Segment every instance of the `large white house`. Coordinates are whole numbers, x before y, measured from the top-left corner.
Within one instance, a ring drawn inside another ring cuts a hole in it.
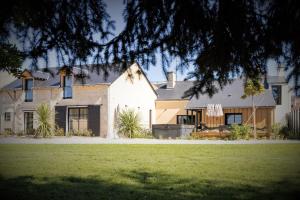
[[[116,137],[116,132],[115,128],[116,116],[121,109],[133,109],[139,113],[142,125],[146,128],[151,127],[151,123],[155,123],[155,101],[157,97],[156,92],[138,64],[134,62],[126,71],[122,72],[115,70],[110,67],[105,76],[103,71],[98,72],[92,71],[92,67],[83,70],[77,67],[70,68],[58,68],[52,69],[52,73],[24,71],[19,79],[3,87],[0,92],[0,108],[1,118],[0,131],[9,130],[16,132],[24,131],[28,132],[37,127],[36,113],[35,112],[38,105],[42,103],[48,104],[55,114],[53,116],[55,123],[67,133],[73,130],[83,130],[88,129],[92,131],[94,135],[104,137]],[[66,72],[70,69],[70,73]]]

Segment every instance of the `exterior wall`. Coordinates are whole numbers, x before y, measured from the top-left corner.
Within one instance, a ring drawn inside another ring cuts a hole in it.
[[[91,86],[85,85],[87,86],[81,85],[75,85],[74,87],[73,85],[73,90],[72,99],[63,99],[63,91],[61,88],[61,98],[56,105],[61,106],[67,106],[67,108],[79,106],[97,105],[101,105],[100,108],[100,117],[99,121],[100,125],[100,136],[102,137],[106,137],[108,128],[107,127],[108,120],[107,122],[108,108],[107,109],[108,104],[108,93],[107,93],[109,85],[95,85]],[[66,129],[68,130],[68,126]],[[68,113],[65,114],[68,115]]]
[[[24,91],[20,89],[13,91],[1,91],[0,96],[1,110],[0,108],[1,116],[1,124],[0,131],[4,131],[5,128],[11,128],[15,132],[19,132],[24,130],[24,111],[34,111],[34,122],[33,127],[37,129],[37,116],[35,112],[36,109],[39,104],[44,103],[48,104],[53,112],[52,121],[54,124],[55,114],[55,106],[57,105],[71,107],[83,105],[85,106],[92,105],[101,105],[102,103],[99,122],[100,124],[100,136],[105,137],[107,132],[107,91],[108,85],[96,85],[92,86],[73,86],[73,99],[63,99],[63,89],[55,87],[39,88],[33,88],[33,102],[24,102]],[[8,125],[4,120],[4,112],[9,112],[7,111],[11,111],[11,123]]]
[[[109,128],[108,132],[109,136],[107,137],[116,137],[117,131],[115,125],[117,117],[118,110],[120,111],[124,109],[133,109],[139,113],[143,127],[147,128],[151,128],[150,123],[149,111],[152,110],[152,116],[151,118],[152,124],[155,124],[155,101],[157,97],[155,92],[153,90],[143,73],[139,74],[138,72],[140,69],[137,64],[133,64],[128,71],[124,72],[118,79],[113,82],[109,88],[109,99],[108,124]]]
[[[252,125],[253,123],[251,116],[252,114],[252,108],[224,108],[223,111],[224,115],[220,117],[208,117],[206,114],[206,110],[205,108],[202,112],[202,122],[206,123],[206,126],[211,127],[217,127],[220,125],[224,125],[225,123],[225,114],[228,113],[242,113],[242,117],[243,123],[244,124]],[[260,107],[256,109],[256,125],[258,129],[261,129],[266,128],[269,130],[274,122],[274,108],[272,107]]]
[[[186,115],[186,111],[185,108],[188,102],[188,100],[158,100],[155,102],[156,110],[156,124],[176,124],[177,122],[177,115]]]
[[[292,107],[291,103],[292,99],[292,91],[288,85],[289,84],[281,84],[273,83],[275,84],[270,84],[270,89],[272,89],[271,85],[281,85],[282,89],[282,94],[281,105],[276,105],[275,114],[275,123],[280,123],[284,125],[288,124],[287,123],[287,116],[291,111],[291,107]]]

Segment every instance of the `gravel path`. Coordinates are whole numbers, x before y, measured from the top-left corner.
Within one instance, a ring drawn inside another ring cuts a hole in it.
[[[39,139],[27,137],[0,137],[0,144],[280,144],[295,143],[300,144],[300,140],[237,140],[233,141],[217,140],[187,140],[181,139],[171,140],[165,139],[167,140],[157,139],[108,139],[96,137],[63,137],[41,138],[37,138]]]

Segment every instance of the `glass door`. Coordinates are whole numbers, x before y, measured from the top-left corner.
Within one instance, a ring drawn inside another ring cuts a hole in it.
[[[26,134],[34,134],[33,131],[33,112],[24,112],[24,129]]]

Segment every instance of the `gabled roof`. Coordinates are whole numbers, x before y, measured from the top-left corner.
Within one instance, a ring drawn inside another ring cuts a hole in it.
[[[185,90],[186,91],[193,86],[193,82],[191,81],[176,81],[174,88],[167,88],[167,83],[155,84],[158,89],[156,91],[158,95],[157,101],[158,100],[188,100],[189,98],[190,97],[184,98],[183,98]]]
[[[64,67],[54,68],[49,68],[49,72],[33,71],[25,70],[23,71],[29,72],[31,76],[35,79],[34,82],[34,87],[60,87],[60,70],[65,69],[71,69],[74,76],[74,85],[88,85],[107,84],[111,84],[123,74],[127,70],[123,71],[116,65],[109,65],[102,67],[106,69],[107,73],[105,73],[99,65],[90,65],[86,66],[75,66],[71,68]],[[2,89],[12,90],[17,89],[22,89],[22,79],[18,79],[3,87]],[[133,63],[128,65],[128,67],[133,66],[131,65],[136,64],[146,79],[156,96],[157,94],[156,90],[153,87],[145,73],[138,63]],[[81,77],[84,76],[84,79]]]
[[[199,95],[198,99],[194,96],[188,103],[186,107],[186,109],[206,108],[208,103],[209,104],[221,104],[223,108],[249,107],[252,107],[252,101],[251,97],[245,98],[247,99],[243,99],[240,97],[244,94],[243,83],[244,83],[242,79],[237,79],[232,82],[232,83],[227,85],[221,90],[217,93],[211,98],[207,95]],[[254,101],[256,106],[263,107],[271,107],[276,106],[274,99],[270,90],[266,90],[261,94],[259,95],[254,97]]]

